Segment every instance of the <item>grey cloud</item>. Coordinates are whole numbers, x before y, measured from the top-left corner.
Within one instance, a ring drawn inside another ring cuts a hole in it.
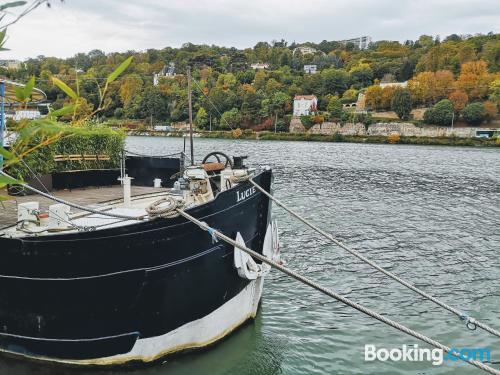
[[[243,48],[252,46],[257,42],[283,38],[289,41],[303,42],[308,41],[335,40],[362,35],[370,35],[376,40],[397,40],[416,39],[420,34],[438,35],[497,32],[500,24],[500,8],[497,0],[468,1],[464,0],[377,0],[310,0],[306,2],[297,0],[210,0],[190,0],[172,1],[150,0],[137,1],[115,0],[66,0],[64,4],[55,3],[53,9],[40,9],[9,30],[11,52],[4,52],[4,58],[43,55],[70,56],[77,52],[98,48],[107,52],[131,49],[162,48],[166,46],[179,46],[184,42],[215,44]]]

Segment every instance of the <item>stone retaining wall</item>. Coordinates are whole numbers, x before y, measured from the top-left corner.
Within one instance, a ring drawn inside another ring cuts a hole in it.
[[[343,125],[339,123],[327,122],[320,124],[316,124],[307,131],[298,117],[291,120],[289,131],[292,133],[306,133],[315,134],[332,135],[337,133],[342,135],[377,136],[387,136],[395,134],[402,136],[427,137],[454,137],[467,138],[474,137],[476,130],[481,128],[454,128],[434,126],[429,126],[419,127],[411,123],[400,123],[396,122],[390,123],[378,123],[367,126],[361,123],[354,124],[350,123]]]

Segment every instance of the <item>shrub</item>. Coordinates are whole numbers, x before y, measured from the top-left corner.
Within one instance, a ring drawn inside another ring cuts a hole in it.
[[[237,129],[232,130],[232,134],[233,138],[240,138],[242,136],[243,132],[240,128],[235,128]]]
[[[447,126],[451,125],[452,120],[454,115],[453,106],[452,102],[448,99],[443,99],[437,103],[432,107],[425,111],[424,116],[424,121],[428,123]]]
[[[314,124],[313,120],[312,120],[311,116],[301,116],[300,119],[302,123],[306,130],[309,130]]]
[[[314,123],[315,124],[320,124],[324,122],[324,117],[320,115],[315,115],[312,120]]]
[[[388,143],[393,144],[398,143],[400,140],[400,135],[396,133],[392,134],[390,134],[387,138]]]
[[[397,114],[400,119],[405,120],[409,119],[412,107],[412,104],[410,92],[407,90],[403,90],[399,89],[401,90],[396,90],[391,100],[391,109]]]
[[[56,126],[62,134],[62,138],[51,144],[41,148],[29,154],[24,160],[34,173],[38,175],[55,172],[74,170],[101,169],[118,168],[120,164],[121,152],[124,145],[125,134],[123,132],[114,130],[108,127],[98,126],[68,127],[70,126],[59,124]],[[54,162],[54,155],[74,155],[88,154],[95,155],[108,155],[111,160],[89,161],[72,161]],[[18,177],[29,178],[32,173],[21,163],[17,163],[11,167],[10,171]],[[34,145],[39,141],[36,137],[31,140]],[[36,121],[33,121],[29,126],[37,127]]]
[[[466,122],[471,125],[478,125],[482,123],[485,119],[486,115],[484,105],[481,103],[476,102],[468,105],[460,112]]]

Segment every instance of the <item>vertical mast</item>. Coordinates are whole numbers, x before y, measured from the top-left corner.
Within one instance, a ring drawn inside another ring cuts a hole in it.
[[[1,106],[0,111],[1,112],[0,116],[0,147],[2,147],[3,149],[4,143],[5,120],[4,112],[5,112],[4,104],[5,100],[5,82],[3,79],[0,83]],[[3,168],[3,157],[4,156],[0,155],[0,170],[4,169]]]
[[[190,142],[191,161],[191,165],[194,165],[194,159],[193,138],[193,126],[192,105],[192,99],[191,78],[191,70],[190,66],[187,67],[188,85],[188,98],[189,120]]]

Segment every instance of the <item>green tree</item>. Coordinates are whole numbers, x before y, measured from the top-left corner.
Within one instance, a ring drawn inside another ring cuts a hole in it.
[[[208,115],[206,111],[203,107],[200,107],[196,115],[195,119],[194,123],[195,121],[196,126],[202,129],[206,129],[209,122]]]
[[[337,121],[341,119],[343,112],[343,106],[341,101],[338,97],[334,96],[330,98],[327,108],[328,111],[335,120]]]
[[[391,109],[397,114],[400,119],[405,120],[409,119],[412,107],[412,103],[411,96],[409,91],[400,89],[401,90],[396,90],[391,100]]]
[[[149,118],[151,117],[156,120],[165,120],[168,116],[168,112],[167,108],[168,104],[166,98],[158,88],[154,86],[152,86],[145,89],[143,97],[138,110],[141,117],[144,118]]]
[[[424,121],[428,123],[447,126],[451,125],[452,120],[454,115],[454,109],[452,101],[448,99],[443,99],[437,103],[431,108],[428,109],[424,114]]]
[[[461,112],[462,116],[467,123],[471,125],[479,125],[485,120],[486,114],[483,103],[472,103],[467,105]]]
[[[497,104],[497,106],[500,106],[500,78],[498,78],[491,82],[491,83],[489,87],[490,92],[489,97],[490,100]]]
[[[372,84],[373,80],[373,71],[369,65],[365,63],[363,63],[354,67],[349,71],[351,83],[355,89],[360,89],[366,87]]]
[[[241,113],[239,112],[237,108],[234,108],[230,110],[223,113],[220,122],[220,128],[226,130],[234,129],[235,128],[239,127],[242,119]]]
[[[349,74],[345,70],[341,69],[337,69],[329,68],[331,69],[326,69],[321,72],[321,78],[322,82],[323,94],[341,94],[348,88],[349,80]]]

